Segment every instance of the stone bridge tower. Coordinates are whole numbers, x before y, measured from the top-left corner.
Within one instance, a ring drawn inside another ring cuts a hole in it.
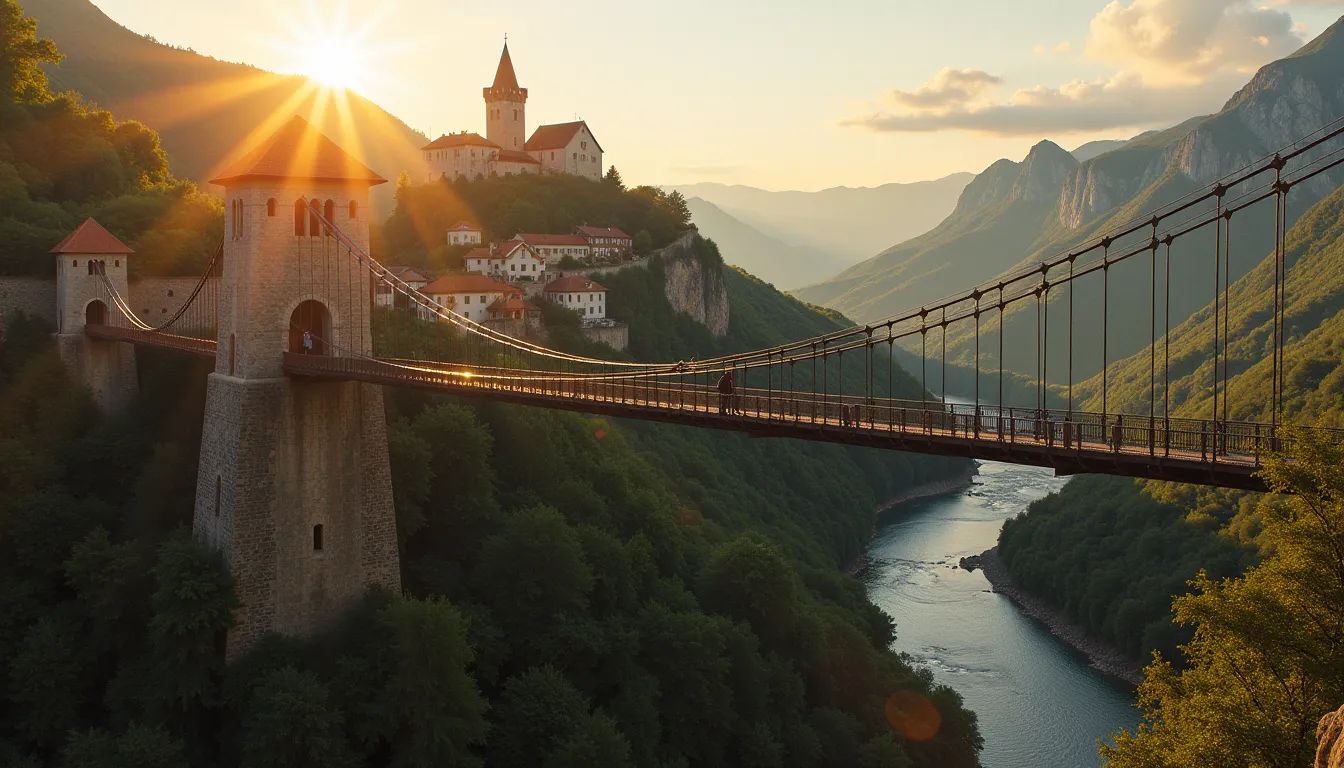
[[[57,258],[57,350],[65,366],[75,380],[89,387],[98,405],[107,410],[117,409],[128,403],[138,390],[135,348],[129,343],[89,338],[83,331],[86,324],[107,324],[114,309],[108,306],[108,295],[99,272],[104,272],[112,286],[124,297],[128,297],[128,258],[134,252],[90,217],[50,251]]]
[[[316,339],[314,354],[342,354],[330,339],[353,340],[369,348],[369,291],[325,291],[313,275],[348,270],[344,250],[329,246],[317,219],[308,213],[308,202],[317,200],[327,219],[368,251],[370,186],[386,182],[297,116],[270,138],[210,181],[225,188],[226,223],[215,370],[209,377],[194,518],[195,536],[225,556],[241,604],[228,640],[228,657],[247,650],[269,631],[301,636],[323,629],[360,598],[370,583],[400,591],[400,577],[382,391],[375,385],[286,377],[282,354],[298,349],[304,329]]]

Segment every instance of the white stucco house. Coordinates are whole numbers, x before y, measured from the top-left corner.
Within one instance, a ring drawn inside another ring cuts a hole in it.
[[[547,300],[577,312],[586,321],[606,318],[606,288],[593,280],[579,276],[570,276],[553,281],[545,286],[544,293]]]

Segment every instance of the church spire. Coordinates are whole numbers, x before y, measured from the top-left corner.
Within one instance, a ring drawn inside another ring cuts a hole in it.
[[[516,91],[520,89],[509,52],[506,39],[491,89],[498,91]]]

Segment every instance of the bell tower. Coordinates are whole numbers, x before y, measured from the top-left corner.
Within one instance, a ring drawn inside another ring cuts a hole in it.
[[[525,106],[528,95],[528,90],[519,86],[506,41],[498,66],[493,85],[482,90],[487,109],[487,139],[507,151],[524,152],[526,136]]]
[[[385,181],[297,116],[271,137],[210,181],[224,188],[226,223],[220,292],[218,349],[214,372],[209,376],[193,526],[196,537],[223,554],[233,578],[240,605],[226,645],[229,658],[249,648],[267,632],[304,636],[330,625],[373,584],[401,589],[382,388],[357,382],[321,381],[285,376],[284,353],[303,352],[304,331],[317,340],[311,354],[341,355],[348,348],[370,349],[369,291],[324,291],[312,276],[348,270],[348,253],[336,247],[323,217],[367,251],[369,235],[369,188]]]

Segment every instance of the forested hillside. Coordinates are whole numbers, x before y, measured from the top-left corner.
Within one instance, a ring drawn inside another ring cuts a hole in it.
[[[53,275],[56,267],[49,250],[90,215],[141,255],[132,261],[133,272],[163,274],[199,272],[222,238],[222,207],[216,199],[200,193],[192,182],[174,179],[156,133],[137,122],[119,122],[111,113],[86,105],[77,94],[53,95],[38,64],[60,59],[60,53],[49,42],[32,39],[31,22],[25,26],[18,6],[8,2],[0,7],[6,38],[0,42],[9,51],[26,39],[24,56],[0,69],[0,275]]]
[[[39,34],[54,41],[67,58],[47,71],[56,90],[73,90],[122,119],[137,120],[157,131],[178,175],[200,182],[235,159],[261,136],[268,135],[297,113],[385,178],[394,179],[404,170],[420,168],[419,148],[429,140],[357,93],[327,91],[301,76],[279,75],[242,64],[221,61],[155,41],[119,25],[88,0],[23,0],[22,7],[39,22]],[[375,190],[375,202],[385,214],[390,208],[390,189]]]

